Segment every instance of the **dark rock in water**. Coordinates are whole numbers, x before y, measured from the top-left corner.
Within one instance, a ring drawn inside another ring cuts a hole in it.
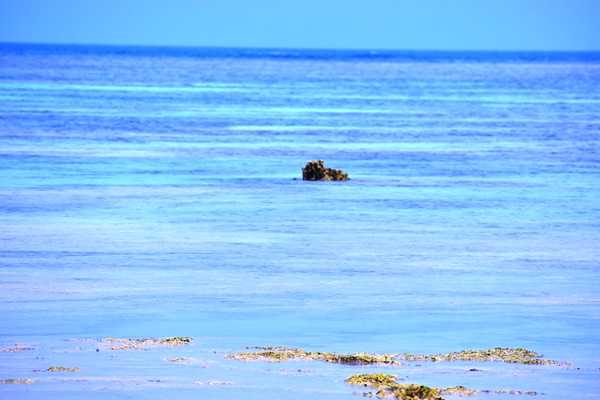
[[[330,168],[325,168],[323,160],[313,160],[308,162],[302,170],[303,180],[317,181],[321,180],[330,181],[345,181],[349,179],[348,174],[341,170]]]

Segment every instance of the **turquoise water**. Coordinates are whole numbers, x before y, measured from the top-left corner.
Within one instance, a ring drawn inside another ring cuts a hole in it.
[[[600,399],[600,75],[600,56],[596,53],[526,53],[346,52],[280,50],[188,49],[1,45],[0,53],[0,349],[21,343],[35,349],[18,353],[0,352],[0,379],[31,378],[33,385],[0,385],[0,398],[89,398],[350,399],[362,389],[344,384],[344,378],[356,372],[391,372],[412,382],[438,386],[464,385],[478,389],[537,390],[547,399]],[[550,358],[573,364],[568,368],[481,363],[425,363],[394,367],[349,367],[312,362],[244,363],[224,359],[227,353],[261,345],[285,345],[320,351],[411,353],[445,352],[499,346],[532,348]],[[195,344],[184,349],[160,349],[144,352],[98,352],[80,340],[106,337],[153,337],[194,336]],[[298,179],[305,161],[318,158],[351,174],[351,182],[304,182]],[[81,367],[77,374],[34,372],[52,365]],[[165,356],[194,356],[197,365],[169,365]],[[475,398],[518,399],[516,395],[480,395]]]

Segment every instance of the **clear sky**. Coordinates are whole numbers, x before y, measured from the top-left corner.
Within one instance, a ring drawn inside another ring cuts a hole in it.
[[[200,46],[283,47],[317,48],[481,50],[600,50],[600,0],[0,0],[0,42],[80,43]]]

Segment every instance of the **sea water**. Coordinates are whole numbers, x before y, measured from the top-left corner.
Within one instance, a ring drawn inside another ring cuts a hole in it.
[[[405,381],[439,387],[461,385],[479,389],[534,390],[548,399],[600,399],[600,53],[492,53],[160,48],[1,44],[0,49],[0,349],[0,379],[32,379],[33,385],[0,385],[0,398],[65,398],[348,399],[367,390],[343,383],[351,373],[391,372]],[[348,353],[433,353],[497,347],[526,347],[570,366],[526,366],[497,363],[424,363],[399,366],[346,366],[306,361],[279,363],[233,361],[225,355],[253,346],[272,345]],[[99,351],[86,343],[109,336],[123,338],[193,336],[192,346],[144,351]],[[301,167],[313,158],[349,172],[349,182],[302,182]],[[195,365],[174,365],[164,360],[170,356],[193,356]],[[78,373],[45,373],[51,364],[81,368]],[[33,350],[8,352],[16,342]],[[519,399],[519,395],[492,395],[496,399]]]

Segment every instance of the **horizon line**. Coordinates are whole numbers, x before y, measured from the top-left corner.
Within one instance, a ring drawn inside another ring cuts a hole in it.
[[[596,49],[463,49],[455,48],[451,49],[421,48],[358,48],[340,47],[336,48],[330,47],[292,47],[270,46],[244,46],[222,45],[197,45],[187,44],[183,45],[163,44],[142,44],[120,43],[102,43],[80,42],[40,42],[18,41],[6,41],[0,40],[0,45],[21,45],[44,46],[80,46],[103,47],[138,47],[143,48],[202,49],[275,50],[314,51],[364,52],[435,52],[442,53],[446,52],[481,53],[600,53],[600,48]]]

